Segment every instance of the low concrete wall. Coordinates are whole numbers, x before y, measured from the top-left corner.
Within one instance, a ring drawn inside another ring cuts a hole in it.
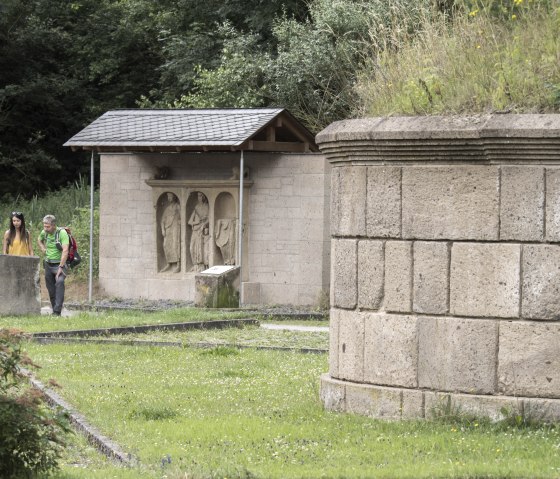
[[[0,273],[2,280],[0,291],[0,316],[36,314],[40,314],[41,305],[39,275],[39,265],[40,261],[39,257],[29,257],[5,255],[0,255]]]
[[[334,123],[316,137],[318,144],[332,164],[332,205],[331,340],[329,374],[322,378],[322,399],[328,408],[384,417],[427,417],[448,405],[497,418],[507,409],[545,420],[560,420],[560,150],[560,115],[492,115],[476,117],[375,118]]]

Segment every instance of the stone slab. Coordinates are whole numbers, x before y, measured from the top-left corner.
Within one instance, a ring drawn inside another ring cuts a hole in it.
[[[463,166],[443,167],[412,167],[403,169],[402,178],[402,238],[419,239],[486,240],[497,240],[499,220],[499,176],[497,167],[481,166]]]
[[[492,244],[454,243],[451,250],[450,285],[450,314],[461,316],[495,317],[506,318],[519,317],[520,295],[520,262],[521,248],[519,244]]]
[[[357,241],[350,239],[332,239],[332,273],[331,277],[333,294],[333,306],[343,308],[355,308],[357,301]]]
[[[397,167],[379,166],[371,166],[367,168],[367,198],[366,221],[367,237],[399,238],[401,235],[401,168]]]
[[[523,287],[521,313],[524,318],[539,320],[560,320],[560,245],[542,245],[523,245],[523,255],[522,266],[523,276],[522,281]]]
[[[523,414],[524,418],[532,421],[557,423],[560,422],[560,399],[549,399],[527,398],[523,398]]]
[[[523,404],[522,399],[503,396],[493,396],[462,394],[453,394],[429,391],[425,391],[425,417],[429,419],[440,417],[461,415],[465,416],[486,417],[493,421],[503,420],[510,415],[522,414],[523,408]]]
[[[346,412],[358,414],[382,419],[397,420],[401,419],[402,397],[402,391],[399,389],[388,388],[358,384],[346,384]]]
[[[346,382],[337,380],[332,378],[327,374],[322,374],[320,382],[320,399],[327,410],[339,412],[344,412],[346,409],[345,400]]]
[[[542,241],[544,233],[544,189],[545,185],[544,168],[540,167],[516,166],[502,166],[501,171],[500,223],[500,240],[529,241]]]
[[[513,396],[560,398],[560,323],[542,323],[523,321],[505,321],[500,324],[498,363],[498,384],[500,393]]]
[[[0,274],[2,278],[2,286],[0,289],[0,316],[10,316],[36,314],[39,315],[41,311],[41,304],[39,272],[39,267],[40,259],[36,256],[22,256],[0,255]]]
[[[385,266],[384,307],[386,311],[397,312],[410,312],[412,307],[412,242],[406,241],[387,241],[385,245]]]
[[[494,394],[496,390],[496,371],[498,336],[498,321],[463,318],[439,317],[419,317],[418,322],[419,350],[418,355],[418,387],[435,390],[455,392],[465,392],[471,394]]]
[[[362,240],[358,242],[358,261],[357,265],[358,273],[358,307],[373,310],[379,310],[383,300],[384,278],[384,242],[375,240]]]
[[[430,242],[416,241],[413,247],[414,280],[413,287],[413,311],[418,313],[431,314],[446,314],[449,310],[449,273],[450,245],[446,242]]]
[[[390,386],[399,386],[412,388],[417,387],[418,363],[418,342],[417,317],[382,313],[363,313],[365,333],[364,352],[364,381],[372,384]]]

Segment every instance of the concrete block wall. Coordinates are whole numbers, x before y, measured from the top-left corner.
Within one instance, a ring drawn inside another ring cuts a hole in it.
[[[330,372],[322,377],[322,397],[327,407],[382,417],[428,417],[448,401],[460,408],[498,418],[503,407],[547,420],[560,419],[560,219],[560,115],[492,115],[472,118],[376,118],[335,123],[319,134],[316,141],[332,164],[332,267]]]
[[[245,304],[277,304],[316,305],[323,294],[329,290],[330,241],[329,226],[330,166],[322,154],[266,154],[245,152],[244,157],[245,164],[250,170],[250,178],[253,184],[244,200],[248,207],[245,222],[248,241],[244,256],[248,271],[244,272],[243,297]],[[156,226],[152,189],[146,182],[154,177],[160,167],[169,168],[169,180],[218,180],[231,178],[233,166],[239,166],[239,153],[209,154],[101,154],[100,245],[100,284],[108,295],[129,298],[195,300],[195,274],[190,272],[162,275],[157,273]]]
[[[2,277],[2,286],[0,289],[0,316],[8,316],[40,314],[41,304],[39,271],[40,265],[40,259],[36,256],[17,256],[0,254],[0,273]]]

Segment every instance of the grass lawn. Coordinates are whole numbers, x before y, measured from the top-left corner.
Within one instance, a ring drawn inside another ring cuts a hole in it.
[[[560,429],[550,426],[518,428],[504,424],[490,424],[484,421],[385,422],[354,415],[332,413],[324,410],[319,399],[319,376],[328,369],[328,355],[221,348],[206,350],[190,348],[157,348],[71,344],[41,345],[29,343],[26,347],[34,360],[44,367],[38,372],[41,379],[55,378],[64,388],[59,392],[105,434],[139,459],[138,467],[121,468],[103,460],[76,439],[69,450],[59,479],[110,477],[197,478],[440,477],[560,477]]]
[[[49,315],[10,316],[0,317],[0,328],[17,328],[29,333],[55,331],[103,328],[138,325],[204,321],[220,319],[251,318],[246,312],[224,312],[217,310],[193,308],[179,308],[170,310],[144,313],[136,311],[111,311],[95,313],[85,312],[72,316],[55,318]]]

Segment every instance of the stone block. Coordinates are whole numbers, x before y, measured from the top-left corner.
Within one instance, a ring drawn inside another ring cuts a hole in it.
[[[560,422],[560,399],[547,399],[527,398],[523,398],[523,415],[525,419],[535,421],[556,423]]]
[[[523,287],[521,313],[524,318],[547,320],[560,320],[560,245],[523,245],[522,280]]]
[[[364,317],[365,338],[364,345],[364,381],[372,384],[390,386],[401,386],[411,388],[417,387],[418,363],[418,342],[417,317],[380,313],[362,313]]]
[[[402,393],[400,389],[396,389],[383,387],[360,384],[347,384],[345,400],[346,402],[346,412],[358,414],[382,419],[397,420],[401,419]]]
[[[548,241],[556,242],[560,241],[560,169],[556,168],[546,168],[546,207],[545,211],[546,219],[546,224],[545,239]]]
[[[419,317],[418,322],[419,350],[418,355],[418,387],[442,391],[463,392],[474,394],[493,394],[496,390],[496,369],[498,338],[498,321],[461,318],[437,317]]]
[[[544,168],[540,167],[514,166],[501,166],[500,225],[500,240],[528,241],[542,241],[544,233]]]
[[[365,236],[366,232],[366,199],[367,171],[365,166],[355,166],[349,167],[333,168],[331,180],[331,231],[334,236]]]
[[[2,286],[0,289],[0,316],[14,316],[21,315],[40,314],[41,306],[41,299],[39,273],[39,267],[40,259],[36,256],[22,256],[0,255],[0,274],[2,278]]]
[[[339,311],[339,318],[338,358],[338,379],[345,379],[358,382],[363,382],[364,356],[364,317],[360,313],[353,311]]]
[[[424,417],[424,391],[409,389],[402,389],[401,419],[416,419]]]
[[[206,270],[196,274],[195,279],[195,305],[199,307],[218,308],[230,308],[239,306],[239,282],[240,268],[227,266],[215,266]]]
[[[386,311],[401,312],[410,312],[412,304],[412,242],[404,241],[387,241],[385,245],[385,274],[384,297],[384,307]]]
[[[450,252],[449,244],[444,242],[426,242],[416,241],[413,246],[413,259],[414,271],[413,294],[413,311],[418,313],[431,314],[444,314],[449,312],[449,267]]]
[[[339,376],[339,333],[340,311],[331,307],[329,321],[329,375],[335,378]]]
[[[510,318],[519,316],[520,282],[520,262],[521,248],[519,244],[490,244],[454,243],[451,252],[450,285],[450,310],[452,315],[469,316]]]
[[[327,374],[322,374],[320,382],[320,399],[327,410],[338,412],[345,412],[345,400],[346,382],[338,381],[332,378]]]
[[[333,304],[335,307],[348,308],[355,308],[357,301],[357,241],[349,239],[332,239],[332,273]]]
[[[498,384],[500,393],[512,396],[560,398],[560,324],[547,322],[543,323],[519,321],[505,321],[500,324],[499,339],[498,368]]]
[[[522,414],[523,406],[521,399],[501,396],[494,396],[463,394],[454,394],[426,391],[424,395],[425,399],[425,417],[431,419],[441,417],[462,415],[480,417],[485,417],[493,421],[497,421],[505,419],[509,414],[513,415]]]
[[[358,259],[357,263],[358,275],[358,307],[366,309],[376,310],[380,308],[383,299],[384,277],[384,245],[383,241],[367,240],[358,241]]]
[[[403,169],[402,180],[402,238],[421,239],[492,240],[498,239],[499,212],[499,176],[497,167],[483,166],[461,166],[445,167],[412,167]]]
[[[397,167],[377,166],[371,166],[367,168],[367,198],[366,221],[367,237],[380,237],[399,238],[401,235],[401,168]]]

